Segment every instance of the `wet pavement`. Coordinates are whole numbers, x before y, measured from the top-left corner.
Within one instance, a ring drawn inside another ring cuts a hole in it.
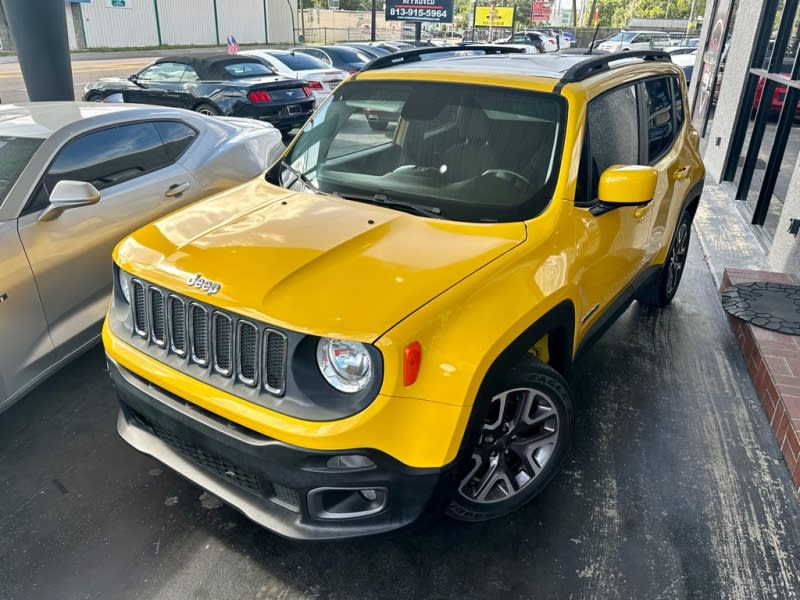
[[[634,304],[580,362],[573,381],[580,395],[573,445],[563,471],[543,493],[523,510],[493,522],[471,525],[443,520],[421,531],[336,543],[296,543],[274,536],[172,472],[126,446],[115,433],[116,406],[99,347],[71,364],[0,416],[0,598],[239,599],[507,598],[788,599],[800,597],[800,505],[735,341],[721,309],[716,286],[697,241],[693,241],[683,284],[671,308],[660,311]]]

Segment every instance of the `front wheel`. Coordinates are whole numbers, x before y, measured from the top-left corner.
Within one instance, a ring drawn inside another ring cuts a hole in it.
[[[644,304],[663,307],[669,304],[674,297],[678,289],[686,263],[690,240],[693,215],[689,212],[684,210],[677,224],[665,262],[661,267],[655,280],[637,294],[637,300]]]
[[[568,385],[561,375],[547,364],[530,357],[511,370],[498,384],[489,401],[488,411],[473,446],[468,466],[446,511],[447,515],[458,520],[477,522],[499,517],[522,507],[542,491],[555,475],[566,453],[571,433],[573,417],[573,403]]]

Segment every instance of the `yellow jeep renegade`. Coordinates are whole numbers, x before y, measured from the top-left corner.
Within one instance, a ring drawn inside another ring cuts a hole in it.
[[[583,349],[633,301],[666,306],[678,289],[704,176],[697,136],[688,119],[684,74],[661,52],[632,52],[614,55],[529,55],[505,46],[470,50],[418,49],[377,59],[341,85],[317,111],[266,176],[181,210],[134,233],[115,248],[115,292],[102,335],[121,406],[117,428],[124,439],[230,503],[256,522],[286,537],[305,539],[342,538],[391,531],[439,509],[468,522],[492,518],[524,506],[554,478],[567,449],[573,417],[568,371]]]

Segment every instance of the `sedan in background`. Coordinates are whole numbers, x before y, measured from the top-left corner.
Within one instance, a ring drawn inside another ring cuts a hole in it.
[[[82,98],[87,101],[100,101],[113,94],[121,94],[125,103],[143,103],[182,108],[213,116],[233,116],[253,118],[269,122],[286,134],[292,129],[303,125],[312,112],[315,104],[314,95],[304,81],[277,74],[256,57],[215,53],[206,55],[174,55],[158,59],[141,71],[126,78],[105,78],[86,84]]]
[[[330,66],[345,71],[350,74],[360,71],[366,63],[371,61],[372,57],[362,52],[355,48],[339,45],[335,46],[328,45],[324,46],[305,46],[293,48],[292,51],[303,53],[312,56],[321,60]]]
[[[279,157],[284,148],[279,132],[272,126],[249,119],[210,118],[180,109],[121,104],[54,102],[0,106],[0,331],[0,412],[52,372],[97,342],[111,291],[111,252],[118,241],[135,229],[199,199],[227,189],[260,175]],[[154,299],[147,301],[152,310],[160,310]]]
[[[332,68],[320,60],[306,54],[283,50],[271,49],[241,51],[239,56],[243,55],[255,57],[261,60],[269,67],[279,74],[288,77],[305,80],[308,87],[313,93],[317,101],[324,100],[330,93],[348,74],[344,71]]]
[[[534,31],[520,31],[508,37],[496,41],[495,43],[501,44],[505,44],[523,47],[527,52],[540,53],[557,51],[557,47],[554,38],[548,42],[545,35]]]
[[[394,52],[387,49],[372,45],[366,42],[339,42],[338,45],[351,47],[356,49],[363,53],[372,59],[388,55]]]

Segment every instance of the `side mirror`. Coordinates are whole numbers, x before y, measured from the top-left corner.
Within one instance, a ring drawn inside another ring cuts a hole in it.
[[[95,204],[100,200],[101,196],[100,192],[91,184],[86,182],[64,180],[58,182],[55,186],[50,196],[50,205],[42,211],[37,220],[42,222],[51,221],[57,218],[66,210],[73,208]]]
[[[137,83],[138,79],[138,74],[131,74],[127,79],[133,83]]]
[[[651,167],[635,165],[614,165],[603,171],[599,180],[598,199],[606,205],[623,206],[632,206],[645,204],[651,201],[655,195],[657,179],[657,170]]]

